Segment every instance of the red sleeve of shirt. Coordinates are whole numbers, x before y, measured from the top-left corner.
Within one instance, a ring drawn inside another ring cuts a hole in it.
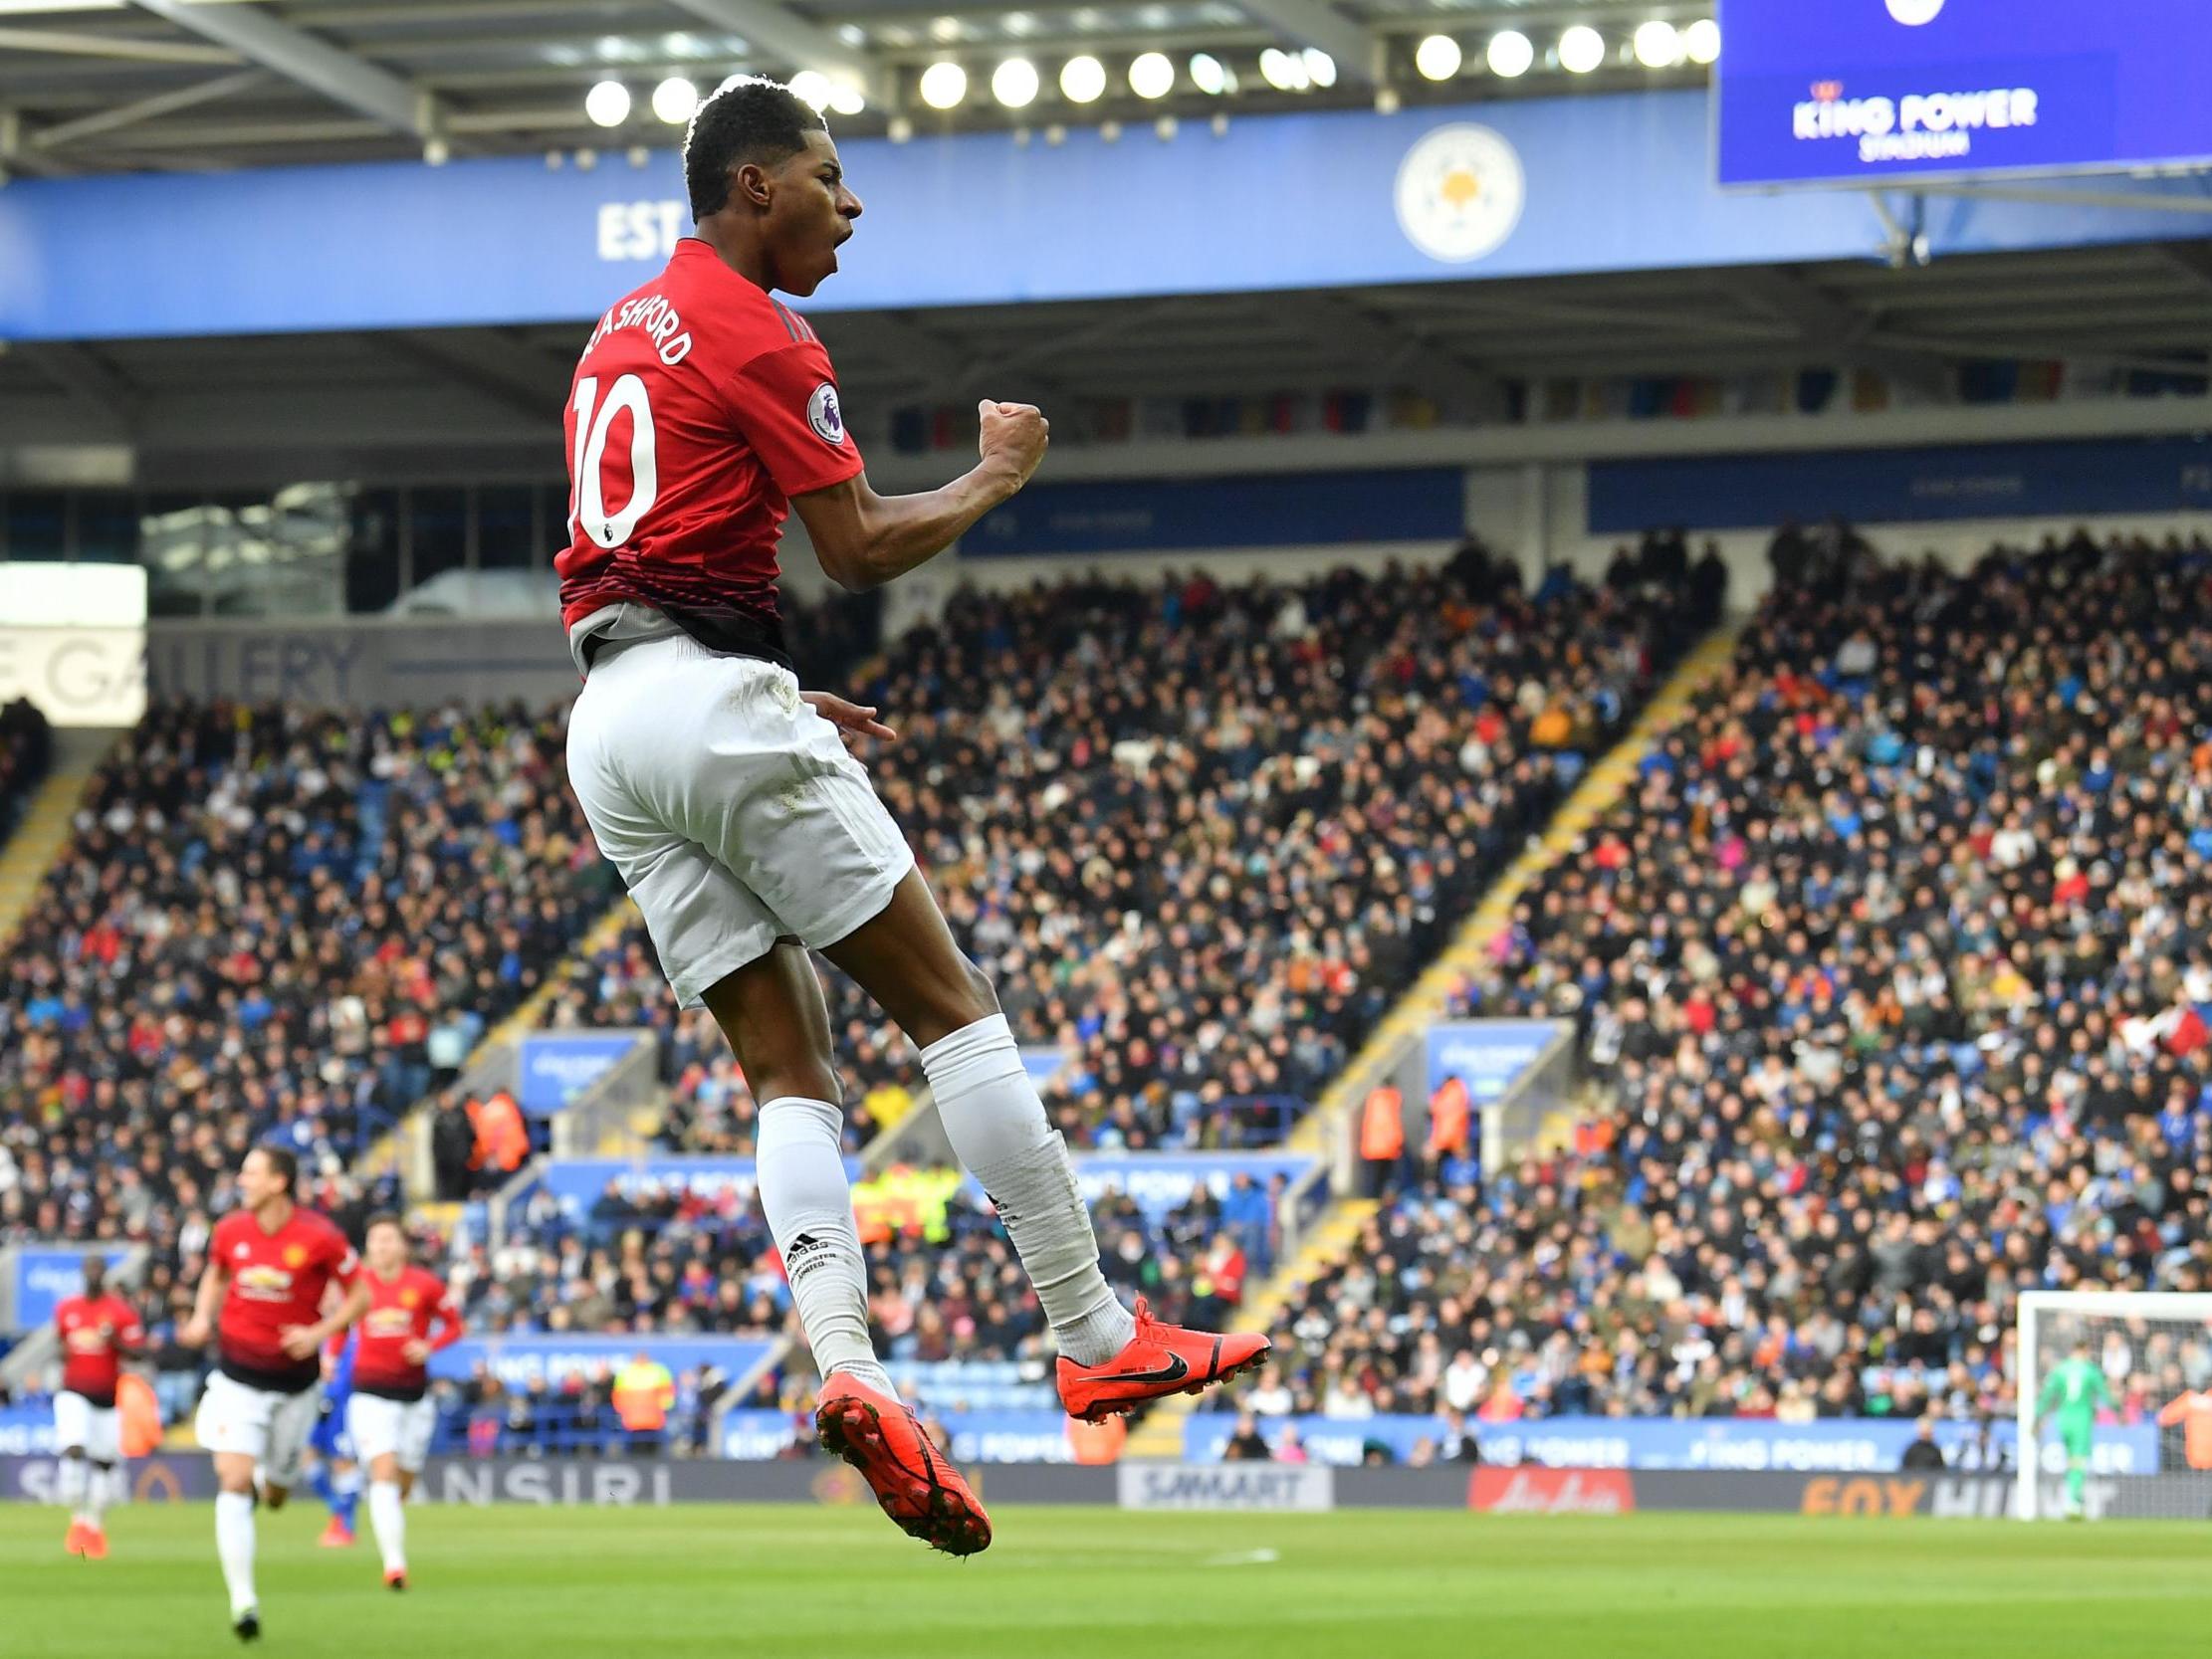
[[[440,1329],[429,1345],[432,1351],[442,1350],[463,1339],[467,1333],[466,1322],[449,1286],[434,1276],[430,1276],[437,1298],[433,1313],[440,1324]]]
[[[142,1347],[145,1341],[145,1333],[140,1319],[135,1310],[126,1304],[118,1304],[118,1316],[115,1321],[115,1344],[122,1349],[131,1350]]]
[[[752,358],[731,383],[730,394],[736,424],[783,495],[791,497],[830,487],[858,475],[864,467],[854,439],[844,425],[834,374],[827,353],[817,339],[805,336]]]
[[[328,1258],[331,1263],[331,1278],[342,1291],[350,1288],[359,1268],[358,1256],[343,1234],[334,1224],[326,1221],[327,1236],[326,1245]]]
[[[230,1269],[230,1255],[244,1212],[235,1210],[217,1220],[210,1235],[209,1254],[211,1262],[219,1263],[227,1273]]]

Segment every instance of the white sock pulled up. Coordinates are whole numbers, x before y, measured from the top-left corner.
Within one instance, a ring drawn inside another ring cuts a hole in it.
[[[1021,1260],[1062,1350],[1078,1364],[1099,1364],[1112,1356],[1134,1337],[1134,1321],[1103,1276],[1093,1229],[1062,1138],[1051,1129],[1003,1014],[995,1014],[955,1032],[924,1049],[921,1056],[947,1136],[957,1156],[985,1187]]]
[[[795,1307],[818,1368],[825,1377],[836,1370],[895,1398],[892,1382],[874,1352],[868,1327],[865,1260],[858,1238],[840,1144],[842,1114],[825,1101],[783,1095],[760,1106],[756,1160],[760,1200],[783,1261]]]

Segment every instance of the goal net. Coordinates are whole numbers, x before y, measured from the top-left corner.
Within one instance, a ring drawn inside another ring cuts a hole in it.
[[[2018,1445],[2015,1513],[2026,1519],[2157,1518],[2212,1521],[2212,1294],[2125,1292],[2030,1292],[2019,1301],[2016,1359]]]

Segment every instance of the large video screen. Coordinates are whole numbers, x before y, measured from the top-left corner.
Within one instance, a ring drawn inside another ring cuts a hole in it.
[[[2212,64],[2212,0],[1723,0],[1717,104],[1718,175],[1723,186],[1866,183],[1904,178],[1959,178],[1985,174],[2114,169],[2212,159],[2212,98],[2205,81]]]

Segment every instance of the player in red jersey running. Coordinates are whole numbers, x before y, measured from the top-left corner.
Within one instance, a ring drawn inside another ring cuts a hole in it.
[[[139,1351],[146,1338],[139,1316],[127,1301],[106,1290],[106,1259],[96,1252],[84,1258],[84,1295],[61,1302],[56,1312],[56,1326],[64,1357],[61,1385],[54,1402],[56,1444],[61,1456],[56,1497],[73,1510],[64,1550],[91,1559],[104,1558],[109,1552],[102,1516],[122,1462],[116,1394],[122,1359]]]
[[[346,1426],[357,1456],[369,1471],[368,1503],[371,1528],[380,1549],[385,1584],[394,1589],[406,1588],[404,1502],[424,1465],[436,1419],[435,1404],[428,1398],[429,1356],[463,1338],[466,1325],[446,1283],[433,1273],[410,1263],[407,1238],[397,1216],[381,1214],[369,1218],[364,1235],[365,1270],[357,1283],[366,1288],[367,1306],[359,1325]]]
[[[1049,1126],[989,980],[959,949],[903,836],[841,737],[893,735],[874,713],[797,687],[775,610],[778,533],[795,507],[827,575],[849,590],[875,587],[919,566],[1024,486],[1044,456],[1048,426],[1033,406],[983,401],[979,466],[935,492],[885,498],[869,487],[823,344],[771,291],[807,297],[830,275],[861,211],[821,117],[779,84],[741,80],[700,106],[683,157],[696,234],[680,242],[662,273],[606,311],[584,346],[567,410],[572,543],[558,555],[564,628],[585,684],[569,721],[569,778],[601,849],[619,867],[680,1002],[707,1007],[731,1041],[759,1106],[758,1184],[823,1383],[817,1419],[824,1445],[854,1463],[902,1530],[957,1555],[986,1548],[991,1526],[979,1502],[900,1403],[869,1343],[862,1258],[840,1153],[841,1106],[825,1006],[807,952],[815,948],[862,986],[916,1043],[953,1150],[993,1197],[1059,1343],[1061,1395],[1073,1413],[1093,1416],[1218,1380],[1258,1358],[1265,1339],[1181,1331],[1124,1308],[1108,1285],[1063,1141]]]
[[[261,1634],[254,1580],[256,1488],[273,1511],[282,1507],[300,1472],[306,1441],[316,1422],[320,1348],[332,1335],[351,1325],[366,1305],[368,1291],[357,1281],[357,1257],[344,1237],[327,1217],[296,1205],[297,1158],[288,1148],[262,1144],[246,1154],[238,1175],[239,1206],[223,1216],[213,1229],[193,1313],[177,1335],[183,1347],[203,1347],[214,1333],[219,1361],[196,1410],[195,1431],[200,1444],[213,1452],[217,1481],[216,1536],[235,1631],[245,1641]],[[336,1308],[323,1313],[334,1291]]]

